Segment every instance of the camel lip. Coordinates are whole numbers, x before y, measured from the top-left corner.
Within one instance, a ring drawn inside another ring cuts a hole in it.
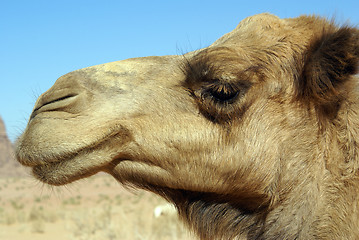
[[[42,182],[50,185],[59,186],[69,183],[82,178],[85,176],[93,175],[86,171],[79,171],[79,170],[67,172],[68,167],[72,167],[71,158],[69,159],[63,159],[59,161],[53,162],[40,163],[31,167],[32,171],[32,175],[37,179]]]
[[[59,162],[64,162],[71,161],[71,160],[74,156],[74,154],[63,155],[61,156],[50,158],[43,157],[37,156],[38,157],[30,156],[21,156],[21,152],[16,152],[16,158],[19,163],[24,166],[33,168],[39,166],[51,165],[61,163]]]
[[[51,185],[56,186],[61,186],[93,175],[101,171],[107,172],[106,171],[108,164],[100,163],[98,166],[84,167],[82,162],[76,161],[75,157],[74,159],[70,159],[54,162],[50,162],[39,164],[32,166],[32,175],[41,182]]]
[[[92,156],[99,160],[95,166],[84,160],[91,158],[91,154],[87,151],[83,150],[75,153],[65,155],[55,158],[41,159],[43,160],[25,164],[30,167],[31,167],[33,176],[37,179],[44,183],[52,185],[57,186],[63,185],[80,179],[86,177],[93,175],[101,171],[105,172],[109,169],[115,167],[116,163],[120,162],[125,160],[122,158],[116,158],[116,161],[110,160],[111,158],[104,160],[97,156],[96,155],[96,151],[92,152],[96,156]]]
[[[34,167],[40,165],[44,165],[47,163],[42,160],[38,160],[38,158],[36,161],[30,158],[25,158],[18,155],[20,154],[17,154],[16,158],[18,162],[22,165],[26,167]]]
[[[32,168],[44,166],[54,165],[59,163],[60,162],[65,161],[69,161],[64,159],[58,160],[54,160],[46,159],[38,160],[34,161],[26,159],[19,159],[19,158],[17,159],[20,164],[24,166]]]

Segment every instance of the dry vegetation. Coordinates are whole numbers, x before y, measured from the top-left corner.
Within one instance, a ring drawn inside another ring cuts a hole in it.
[[[52,188],[38,183],[30,178],[26,179],[6,178],[0,180],[0,239],[13,240],[21,239],[34,240],[50,239],[55,240],[96,240],[100,239],[109,240],[113,239],[130,240],[170,240],[182,239],[187,240],[192,239],[175,216],[165,216],[155,219],[153,215],[153,210],[156,205],[162,204],[166,201],[150,193],[139,191],[132,193],[124,189],[111,177],[101,175],[86,179],[66,187]]]

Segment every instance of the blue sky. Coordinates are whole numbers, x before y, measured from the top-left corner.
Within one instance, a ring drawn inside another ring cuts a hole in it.
[[[56,0],[50,1],[30,0],[1,0],[0,8],[0,114],[5,122],[10,138],[13,142],[24,129],[36,98],[50,87],[58,77],[71,71],[93,65],[135,57],[154,55],[162,55],[179,54],[207,46],[224,34],[235,28],[239,21],[248,16],[263,12],[270,12],[283,18],[288,17],[294,17],[304,14],[317,14],[330,18],[335,16],[338,21],[343,23],[348,20],[356,26],[359,22],[359,5],[356,0],[346,1],[331,0],[319,1],[274,1],[263,0],[258,1],[222,0],[213,1],[209,0],[204,1],[188,0],[173,1],[169,0],[159,1],[154,0],[148,1],[94,0]]]

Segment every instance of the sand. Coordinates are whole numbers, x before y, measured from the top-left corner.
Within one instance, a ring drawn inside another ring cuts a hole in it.
[[[87,179],[84,179],[64,187],[50,187],[39,182],[30,177],[26,178],[0,178],[0,240],[7,240],[46,240],[50,239],[55,240],[96,239],[147,240],[177,240],[181,239],[185,240],[196,239],[185,230],[175,214],[170,214],[155,218],[153,212],[155,206],[165,204],[164,200],[152,193],[141,191],[129,191],[125,189],[110,176],[98,175]]]

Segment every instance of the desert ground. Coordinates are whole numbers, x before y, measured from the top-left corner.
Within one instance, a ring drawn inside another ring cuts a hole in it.
[[[153,212],[155,206],[165,204],[164,200],[149,192],[125,189],[111,177],[104,174],[100,174],[63,187],[50,187],[37,181],[30,176],[21,178],[0,178],[0,240],[49,240],[110,240],[114,239],[127,240],[191,240],[195,238],[188,233],[175,215],[169,214],[155,219]]]

